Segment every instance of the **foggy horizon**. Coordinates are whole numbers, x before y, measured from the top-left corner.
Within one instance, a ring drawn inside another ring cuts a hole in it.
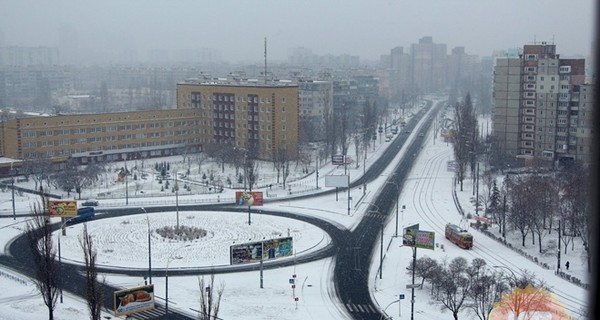
[[[338,55],[347,54],[361,57],[361,61],[375,61],[395,47],[404,47],[405,52],[422,37],[431,36],[434,43],[446,44],[448,53],[455,47],[463,46],[467,54],[490,56],[493,51],[520,48],[525,44],[545,42],[557,44],[557,52],[564,56],[591,56],[594,37],[594,25],[595,3],[591,0],[576,1],[542,0],[525,1],[511,0],[501,2],[457,0],[449,1],[398,1],[372,2],[353,0],[329,2],[311,1],[246,1],[240,0],[200,2],[188,0],[170,1],[148,0],[85,2],[61,0],[51,2],[31,0],[12,2],[1,0],[0,5],[0,46],[58,47],[61,57],[75,56],[79,63],[102,63],[123,60],[148,61],[151,55],[172,60],[184,50],[210,49],[225,62],[257,62],[263,59],[265,37],[268,41],[269,61],[286,61],[291,49],[301,47],[309,49],[316,55]]]

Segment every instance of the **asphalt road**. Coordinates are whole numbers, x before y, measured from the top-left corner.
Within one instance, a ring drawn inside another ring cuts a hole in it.
[[[340,226],[315,218],[297,215],[291,213],[261,210],[254,213],[280,216],[304,221],[325,230],[331,238],[331,243],[325,247],[314,252],[300,256],[294,261],[266,261],[263,267],[267,269],[318,260],[330,256],[335,256],[334,282],[337,294],[352,319],[381,319],[383,315],[371,298],[368,285],[369,267],[376,251],[382,225],[386,222],[394,208],[405,178],[421,148],[424,138],[417,135],[408,150],[407,154],[395,168],[387,183],[378,191],[376,199],[371,202],[368,213],[361,221],[355,230],[351,232]],[[28,247],[26,234],[14,239],[9,248],[10,255],[0,255],[0,263],[30,277],[35,277],[31,252],[22,249]],[[394,158],[408,138],[408,134],[401,132],[384,153],[365,173],[362,177],[351,183],[351,188],[363,185],[378,177]],[[63,290],[85,298],[85,287],[80,284],[85,282],[83,268],[77,265],[62,263]],[[243,265],[217,267],[195,268],[169,271],[173,275],[192,275],[213,274],[257,270],[259,266],[255,264]],[[164,306],[157,301],[156,309],[132,316],[138,319],[194,319],[194,312],[183,312],[171,309],[168,316],[164,316]],[[226,204],[219,205],[201,205],[179,206],[180,211],[192,210],[196,211],[213,210],[230,211],[246,211],[246,209]],[[99,273],[117,273],[135,277],[144,277],[149,273],[145,270],[117,270],[98,266]],[[109,310],[114,309],[113,292],[122,288],[106,285],[104,293],[104,306]],[[140,214],[139,210],[129,209],[112,209],[97,219],[134,214]],[[414,132],[414,128],[432,104],[428,101],[428,107],[420,111],[407,125],[405,129]],[[177,209],[173,207],[145,208],[148,213]],[[158,277],[164,274],[163,269],[152,269],[152,275]],[[431,120],[423,124],[419,132],[426,132],[431,124]],[[316,195],[312,194],[294,197],[295,199],[308,198]],[[54,223],[54,230],[59,229],[59,223]],[[440,111],[441,102],[434,112]],[[336,192],[329,190],[318,194]]]

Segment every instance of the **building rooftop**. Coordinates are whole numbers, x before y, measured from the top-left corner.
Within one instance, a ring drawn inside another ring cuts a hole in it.
[[[253,78],[239,78],[235,77],[231,78],[190,78],[178,83],[178,85],[199,85],[230,86],[239,86],[262,87],[295,87],[299,85],[289,80],[270,80],[266,83],[262,80],[257,79]]]

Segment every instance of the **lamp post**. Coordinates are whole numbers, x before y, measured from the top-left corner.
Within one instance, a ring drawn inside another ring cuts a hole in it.
[[[13,162],[11,162],[11,167],[10,171],[11,177],[12,178],[11,181],[12,199],[13,220],[16,220],[15,201],[15,189],[14,185],[15,181],[15,172],[13,168]]]
[[[59,267],[59,277],[61,281],[60,282],[60,303],[63,303],[63,299],[62,280],[62,265],[61,260],[62,262],[61,255],[61,237],[64,232],[65,234],[65,230],[64,228],[66,224],[67,220],[65,218],[61,218],[61,222],[60,231],[58,237],[58,247]]]
[[[395,300],[389,303],[389,304],[383,309],[384,315],[387,309],[388,308],[393,304],[397,302],[400,302],[400,299],[396,300]],[[383,313],[380,318],[380,320],[385,319],[382,317],[384,317]]]
[[[149,283],[152,284],[151,257],[151,233],[149,217],[147,212],[144,207],[139,208],[146,214],[147,225],[148,243],[148,273]]]
[[[169,265],[171,261],[174,257],[176,259],[180,259],[183,257],[178,257],[174,256],[175,253],[181,249],[186,247],[190,247],[191,245],[192,244],[187,244],[176,249],[171,253],[167,261],[167,265],[165,271],[165,315],[168,315],[168,306],[169,302],[168,297],[168,273]]]
[[[179,216],[178,197],[178,175],[177,171],[175,171],[175,175],[174,180],[175,178],[174,186],[176,198],[176,229],[178,233],[179,231]]]

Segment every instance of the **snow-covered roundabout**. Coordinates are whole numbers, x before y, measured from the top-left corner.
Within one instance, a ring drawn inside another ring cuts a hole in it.
[[[311,224],[302,221],[269,215],[252,213],[250,226],[247,213],[237,212],[193,211],[179,211],[179,226],[189,226],[207,230],[206,236],[189,241],[166,239],[155,231],[165,226],[177,226],[177,212],[168,212],[130,215],[126,216],[93,220],[87,223],[88,233],[93,237],[93,244],[97,252],[97,265],[118,268],[143,269],[148,267],[148,224],[150,228],[151,262],[153,268],[166,268],[168,263],[170,267],[201,267],[227,265],[230,263],[230,245],[286,237],[293,237],[293,249],[296,255],[324,247],[329,243],[330,239],[326,232]],[[83,232],[83,223],[67,227],[66,235],[60,235],[60,230],[54,233],[56,241],[60,236],[62,262],[83,264],[83,253],[79,240]]]

